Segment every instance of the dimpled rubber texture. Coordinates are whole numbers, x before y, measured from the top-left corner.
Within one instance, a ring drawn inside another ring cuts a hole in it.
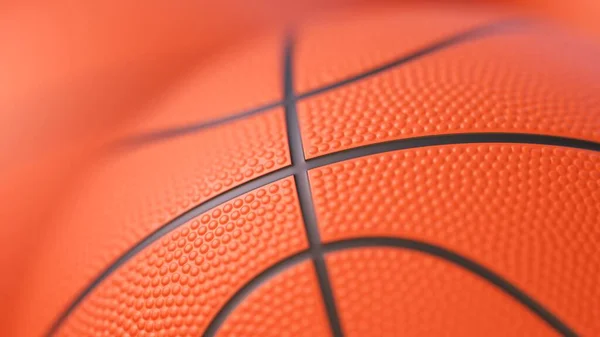
[[[387,248],[360,248],[328,253],[326,259],[343,328],[346,337],[378,336],[509,336],[557,336],[556,332],[523,306],[497,289],[487,281],[449,262],[418,252]]]
[[[297,90],[301,93],[331,84],[377,67],[425,47],[434,42],[487,23],[500,20],[502,15],[462,9],[453,11],[448,9],[422,8],[404,7],[398,10],[388,8],[382,9],[368,9],[363,8],[359,11],[351,10],[326,14],[300,25],[297,30],[296,56],[295,69]]]
[[[21,336],[38,336],[75,297],[118,258],[151,233],[185,211],[225,191],[240,185],[244,182],[290,164],[283,112],[281,108],[257,116],[227,124],[204,132],[149,145],[122,154],[110,156],[98,162],[78,180],[76,187],[57,220],[49,224],[47,237],[36,261],[31,267],[23,300],[23,312],[29,312],[20,326],[29,330],[19,332]]]
[[[321,296],[314,269],[311,263],[307,261],[292,267],[269,280],[247,298],[228,317],[216,335],[218,337],[250,336],[273,337],[326,337],[331,335],[322,301]]]
[[[315,259],[321,291],[328,299],[326,271],[317,264],[323,248],[318,242],[308,243],[291,177],[274,192],[269,185],[250,193],[256,200],[244,201],[246,197],[222,200],[231,195],[303,170],[318,161],[295,160],[296,167],[275,171],[290,164],[283,109],[266,110],[249,117],[248,111],[232,111],[238,120],[227,119],[215,124],[213,118],[230,117],[229,108],[250,107],[280,96],[285,82],[287,121],[295,120],[293,88],[305,92],[376,67],[489,20],[493,16],[446,18],[439,31],[426,14],[416,21],[396,20],[383,11],[361,21],[358,14],[314,28],[299,28],[285,74],[275,72],[283,63],[283,41],[279,41],[275,59],[257,52],[258,62],[272,63],[263,76],[276,79],[276,95],[242,70],[233,79],[228,69],[202,70],[218,74],[194,77],[159,102],[156,116],[131,128],[143,136],[144,132],[176,126],[167,136],[144,137],[136,146],[102,160],[83,176],[46,234],[24,289],[23,304],[14,310],[21,313],[18,336],[40,336],[55,321],[58,336],[132,335],[145,336],[198,336],[212,323],[229,319],[210,321],[225,307],[240,315],[263,287],[259,283],[279,276],[267,267],[287,265],[285,259],[299,252]],[[473,144],[428,147],[370,156],[311,170],[309,174],[321,239],[328,243],[342,239],[381,236],[420,240],[447,249],[498,275],[551,312],[537,319],[548,322],[553,313],[574,331],[589,335],[600,335],[599,247],[600,166],[597,152],[548,146],[512,144]],[[598,64],[577,41],[533,24],[451,44],[391,69],[298,101],[301,134],[307,159],[369,144],[411,137],[462,132],[525,132],[598,140]],[[223,202],[219,214],[210,211],[185,224],[170,221],[188,210],[208,209]],[[309,229],[312,224],[309,193],[304,193],[302,202]],[[160,228],[172,230],[157,241],[146,240]],[[256,210],[233,220],[237,205]],[[183,136],[179,124],[191,122],[194,133]],[[232,52],[230,61],[215,61],[218,69],[244,55]],[[328,317],[336,317],[335,305],[326,301]],[[204,111],[200,87],[210,94]],[[343,35],[360,37],[361,44],[347,42]],[[505,295],[497,310],[503,311],[511,297]],[[244,233],[232,240],[239,223]],[[364,292],[363,303],[370,303],[371,292]],[[517,321],[528,329],[533,326],[524,322],[525,314]],[[199,128],[197,122],[209,121],[210,127]],[[223,82],[211,88],[214,77]],[[247,290],[249,298],[237,298]],[[250,185],[240,185],[258,176]]]
[[[405,138],[455,133],[494,132],[517,132],[553,135],[598,141],[600,137],[600,81],[600,66],[590,55],[600,55],[597,49],[595,54],[581,43],[552,29],[531,24],[518,30],[510,30],[445,48],[374,76],[301,101],[298,107],[304,150],[309,158],[364,145]]]
[[[143,119],[135,121],[128,129],[127,134],[146,133],[176,127],[184,127],[229,116],[248,109],[282,100],[281,87],[281,41],[283,37],[278,34],[247,39],[206,60],[194,71],[178,82],[174,84],[166,94],[161,95],[148,113],[143,114]]]
[[[600,287],[600,245],[600,154],[590,151],[548,146],[512,144],[474,144],[462,145],[436,146],[384,153],[338,163],[315,169],[309,172],[318,223],[323,241],[328,242],[342,239],[379,236],[415,239],[443,247],[477,262],[508,280],[562,319],[576,331],[588,335],[600,335]]]
[[[294,185],[293,178],[286,178],[246,194],[208,212],[187,223],[145,249],[112,274],[90,294],[86,300],[71,314],[59,329],[57,336],[95,336],[99,335],[120,336],[200,336],[210,321],[228,299],[252,278],[274,263],[308,247]]]

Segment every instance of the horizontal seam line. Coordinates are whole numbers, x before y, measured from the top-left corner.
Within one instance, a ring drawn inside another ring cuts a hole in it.
[[[309,169],[312,169],[348,160],[389,152],[427,147],[449,145],[484,144],[499,144],[503,143],[510,144],[535,145],[555,146],[560,147],[600,152],[600,143],[572,138],[528,133],[462,133],[435,135],[399,139],[360,146],[326,154],[309,159],[307,162]]]
[[[130,250],[118,258],[83,290],[55,322],[47,335],[52,335],[66,318],[77,306],[90,293],[116,270],[144,249],[167,234],[201,214],[232,200],[244,194],[279,180],[295,174],[298,168],[291,166],[287,166],[251,180],[217,195],[181,214],[140,241]],[[459,139],[466,136],[471,137],[478,137],[489,134],[484,133],[478,134],[455,134],[416,138],[409,138],[355,148],[333,153],[307,160],[309,170],[347,160],[383,153],[405,149],[442,145],[450,145],[486,143],[491,141],[454,142],[436,143],[430,141],[436,138],[448,138]],[[531,134],[500,133],[490,135],[499,136],[529,136],[541,139],[552,140],[571,141],[573,146],[565,146],[587,150],[600,151],[600,144],[575,139]],[[566,147],[560,144],[534,143],[503,139],[493,142],[502,142],[518,144],[533,144]],[[424,145],[415,145],[408,147],[394,148],[394,143],[403,144],[416,141],[426,140],[432,142]],[[359,155],[359,151],[366,149],[375,149],[389,146],[393,148],[375,152]],[[593,145],[592,148],[583,148],[573,145],[583,143]],[[349,156],[339,160],[338,156]]]
[[[116,143],[123,147],[128,147],[147,143],[184,135],[215,126],[221,125],[231,121],[240,120],[272,109],[278,107],[282,107],[292,101],[297,101],[327,92],[341,87],[348,84],[354,83],[381,73],[385,71],[399,66],[448,47],[458,45],[462,42],[470,41],[485,36],[500,32],[512,26],[524,25],[526,21],[515,19],[509,19],[469,28],[444,39],[440,39],[420,49],[413,51],[387,63],[360,73],[346,77],[336,82],[324,85],[318,88],[310,90],[295,96],[291,100],[284,97],[284,99],[229,115],[220,119],[216,119],[185,126],[174,127],[156,131],[151,131],[128,138],[127,137]]]

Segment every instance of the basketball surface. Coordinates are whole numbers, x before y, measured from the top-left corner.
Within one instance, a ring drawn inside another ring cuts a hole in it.
[[[39,248],[39,257],[30,268],[26,294],[15,310],[23,314],[15,322],[19,336],[474,336],[600,335],[600,78],[599,49],[555,27],[531,20],[486,12],[401,8],[326,14],[298,24],[289,31],[275,31],[229,48],[156,101],[147,117],[128,125],[113,148],[87,168],[52,223],[53,232]]]

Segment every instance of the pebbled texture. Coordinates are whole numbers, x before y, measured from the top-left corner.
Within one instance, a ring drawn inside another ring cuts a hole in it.
[[[557,336],[556,332],[527,309],[483,279],[448,262],[422,253],[392,248],[360,248],[329,253],[326,257],[333,288],[345,335],[349,337],[376,336],[522,336]]]
[[[386,236],[412,238],[445,247],[482,264],[526,292],[578,332],[588,336],[600,334],[600,290],[597,286],[600,275],[600,230],[600,153],[556,147],[513,144],[479,144],[470,145],[438,146],[380,154],[330,165],[309,171],[318,222],[323,240],[329,242],[345,238],[372,236]]]
[[[222,192],[238,186],[244,182],[290,164],[282,109],[276,109],[265,114],[232,123],[200,133],[146,146],[130,152],[109,156],[93,164],[87,172],[78,178],[78,183],[57,219],[48,224],[44,245],[40,247],[38,259],[30,268],[29,282],[24,289],[22,312],[29,312],[21,326],[31,332],[22,331],[17,335],[40,335],[72,300],[118,257],[122,255],[145,237],[185,211]]]
[[[465,8],[452,10],[448,8],[411,8],[405,6],[401,8],[361,8],[360,11],[354,10],[341,11],[326,14],[304,23],[297,30],[297,51],[295,71],[296,77],[296,88],[301,93],[340,81],[380,66],[410,53],[426,47],[433,43],[478,26],[501,20],[504,15],[480,12]]]
[[[217,337],[250,336],[273,337],[326,337],[331,335],[315,272],[311,261],[306,261],[283,272],[264,284],[256,290],[233,311],[218,332]]]
[[[311,170],[310,177],[321,236],[326,242],[366,236],[391,236],[413,238],[442,246],[478,262],[516,285],[580,334],[600,335],[600,230],[600,161],[598,153],[557,147],[510,144],[473,144],[422,148],[372,156]],[[596,48],[541,25],[530,24],[495,35],[449,47],[387,71],[300,101],[298,109],[305,154],[310,158],[378,142],[410,137],[467,132],[530,132],[599,141],[600,73]],[[113,262],[153,232],[192,207],[248,181],[290,165],[283,109],[279,108],[176,137],[159,139],[104,157],[82,173],[62,206],[39,234],[45,241],[38,246],[16,310],[16,336],[41,336],[74,298]],[[224,204],[186,224],[142,250],[102,280],[59,327],[59,336],[199,336],[230,297],[264,269],[308,247],[291,177]],[[404,9],[345,13],[303,25],[299,30],[293,63],[296,90],[304,92],[373,68],[476,25],[497,21],[497,15]],[[279,38],[269,37],[233,47],[156,101],[153,117],[127,125],[127,136],[219,118],[281,98],[282,45]],[[514,319],[529,330],[524,314]]]
[[[404,138],[453,133],[494,132],[514,132],[544,134],[600,141],[600,67],[590,55],[600,56],[600,48],[591,49],[583,42],[549,28],[530,24],[447,48],[368,78],[299,102],[298,107],[304,150],[309,158],[365,145]]]
[[[56,336],[94,336],[101,335],[120,336],[129,334],[135,336],[200,336],[210,321],[227,300],[247,282],[269,266],[286,257],[307,248],[305,234],[294,185],[293,178],[287,178],[258,189],[212,210],[175,230],[171,234],[147,248],[116,271],[93,291],[67,319],[58,332]]]

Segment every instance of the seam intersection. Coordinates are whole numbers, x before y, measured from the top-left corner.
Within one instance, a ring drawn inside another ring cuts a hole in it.
[[[473,143],[495,143],[500,142],[551,145],[575,148],[600,152],[600,143],[570,138],[532,134],[502,133],[451,134],[404,139],[369,145],[328,154],[307,160],[304,157],[296,107],[297,100],[319,94],[356,81],[453,45],[503,31],[515,25],[515,21],[504,21],[472,29],[433,44],[410,55],[347,79],[295,96],[292,80],[291,40],[287,40],[285,49],[284,96],[283,100],[220,119],[138,136],[125,140],[122,146],[139,146],[147,143],[195,132],[236,120],[256,115],[273,108],[283,106],[285,111],[292,165],[264,175],[215,196],[180,215],[143,239],[128,251],[118,258],[78,295],[58,317],[46,335],[53,335],[68,316],[90,292],[122,265],[146,247],[173,230],[195,217],[215,207],[262,186],[293,175],[310,244],[309,250],[297,254],[277,264],[281,268],[289,260],[295,261],[303,257],[311,257],[314,261],[334,337],[340,337],[342,333],[323,257],[324,253],[332,250],[337,243],[324,244],[320,241],[308,177],[307,170],[350,159],[397,150],[438,145]],[[550,324],[566,336],[576,334],[540,305],[549,317],[540,317],[546,321],[553,320],[561,324]],[[265,281],[267,278],[262,273],[255,278]],[[218,314],[215,320],[226,319]]]
[[[309,251],[315,270],[333,337],[342,337],[343,335],[327,270],[316,218],[308,174],[308,168],[303,149],[296,105],[296,98],[293,86],[293,37],[291,33],[285,44],[284,57],[284,89],[286,101],[285,110],[285,115],[289,149],[294,173],[294,177],[301,211],[309,244]]]

